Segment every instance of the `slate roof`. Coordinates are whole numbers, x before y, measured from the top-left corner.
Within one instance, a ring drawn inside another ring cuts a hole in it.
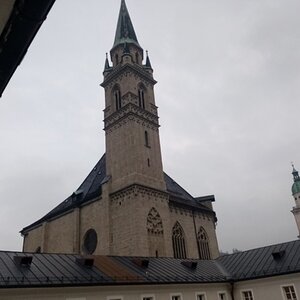
[[[22,229],[21,233],[23,234],[26,230],[38,225],[45,221],[67,212],[76,207],[78,207],[92,200],[101,195],[102,191],[102,184],[106,182],[109,178],[106,174],[106,163],[105,154],[104,154],[83,182],[74,193],[62,202],[43,217],[32,224]],[[170,195],[170,202],[177,206],[186,207],[192,207],[196,209],[205,211],[211,214],[216,219],[215,214],[213,211],[202,204],[195,198],[194,198],[177,183],[169,176],[164,172],[165,183],[166,182],[167,191]],[[212,201],[214,201],[214,196],[206,196]]]
[[[224,266],[226,270],[231,276],[233,280],[247,280],[257,278],[291,273],[300,272],[300,240],[294,241],[268,246],[219,257],[217,261]]]
[[[190,267],[185,266],[180,259],[164,258],[115,257],[113,256],[90,256],[86,265],[85,260],[82,256],[69,254],[52,254],[30,253],[0,251],[0,288],[15,287],[61,286],[107,285],[116,284],[143,284],[166,283],[207,282],[221,282],[227,280],[216,261],[206,261],[186,260],[186,263],[196,262],[196,266]],[[32,262],[27,265],[21,263],[15,259],[16,256],[29,258],[32,257]],[[142,266],[145,261],[148,266]],[[92,265],[88,262],[92,261]]]
[[[49,254],[0,251],[0,288],[23,287],[83,286],[92,285],[166,284],[171,283],[183,284],[190,283],[214,283],[247,280],[300,272],[300,240],[260,248],[220,257],[215,260],[202,260],[144,257],[98,256],[83,257],[79,255],[65,254]],[[25,258],[25,263],[19,260]]]

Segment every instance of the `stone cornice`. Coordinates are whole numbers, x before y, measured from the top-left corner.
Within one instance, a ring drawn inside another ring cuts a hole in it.
[[[106,118],[104,120],[104,130],[108,129],[127,118],[134,119],[132,118],[137,118],[143,121],[148,123],[153,126],[157,128],[159,127],[158,118],[158,116],[153,114],[146,110],[142,109],[134,104],[130,103],[128,103],[123,107]]]
[[[135,73],[154,85],[158,82],[157,81],[153,79],[152,75],[151,75],[142,68],[135,65],[126,63],[126,64],[119,66],[115,67],[106,77],[102,83],[100,85],[105,88],[110,82],[118,77],[127,71]]]
[[[169,198],[169,194],[165,191],[160,190],[145,186],[138,184],[133,184],[129,186],[128,186],[110,194],[110,199],[113,201],[128,195],[135,194],[133,195],[143,194],[147,194],[153,196],[163,198],[166,200],[170,199]]]

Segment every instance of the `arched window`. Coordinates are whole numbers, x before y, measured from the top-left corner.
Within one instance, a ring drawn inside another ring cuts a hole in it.
[[[140,84],[138,88],[138,101],[139,107],[143,108],[144,110],[145,108],[145,90],[146,90],[144,86],[145,85]]]
[[[146,147],[150,147],[149,138],[148,131],[145,131],[144,133],[145,141],[145,145]]]
[[[173,248],[174,258],[186,258],[186,247],[185,243],[184,232],[181,226],[177,221],[172,230],[172,238]]]
[[[115,107],[117,111],[118,110],[122,107],[121,97],[121,94],[120,89],[118,85],[116,85],[113,90],[113,95],[115,103]]]
[[[203,227],[200,227],[197,238],[198,247],[199,251],[199,258],[204,260],[208,260],[212,258],[211,257],[209,246],[209,241],[208,236],[206,232]]]

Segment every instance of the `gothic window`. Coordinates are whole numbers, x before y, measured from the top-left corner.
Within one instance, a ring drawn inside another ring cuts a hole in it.
[[[183,230],[181,226],[177,221],[172,230],[172,238],[173,248],[174,258],[186,258],[186,248],[184,234]]]
[[[113,95],[115,103],[115,107],[117,111],[118,110],[122,107],[121,97],[121,93],[120,90],[118,86],[116,86],[113,90]]]
[[[145,108],[145,87],[142,85],[141,84],[138,88],[138,99],[139,107],[143,108],[144,110]]]
[[[146,147],[150,147],[149,140],[149,138],[148,131],[145,131],[144,133],[145,141],[145,145]]]
[[[162,220],[158,212],[155,208],[151,208],[151,209],[148,214],[147,219],[147,227],[148,233],[157,235],[162,234],[163,234],[163,227]]]
[[[97,238],[97,234],[95,230],[93,229],[89,229],[85,234],[83,240],[83,252],[86,254],[93,254],[96,249],[98,240]]]
[[[200,227],[200,229],[198,233],[197,239],[199,254],[199,258],[202,259],[207,260],[211,259],[210,251],[209,246],[209,242],[207,234],[203,227]]]

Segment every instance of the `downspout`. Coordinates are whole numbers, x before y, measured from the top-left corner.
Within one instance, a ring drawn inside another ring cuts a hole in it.
[[[230,280],[231,290],[231,299],[234,300],[235,300],[234,295],[234,281],[232,280]]]
[[[195,219],[194,211],[192,211],[193,220],[195,235],[196,241],[198,252],[199,260],[200,258],[200,250],[198,241],[197,236],[197,231]]]

